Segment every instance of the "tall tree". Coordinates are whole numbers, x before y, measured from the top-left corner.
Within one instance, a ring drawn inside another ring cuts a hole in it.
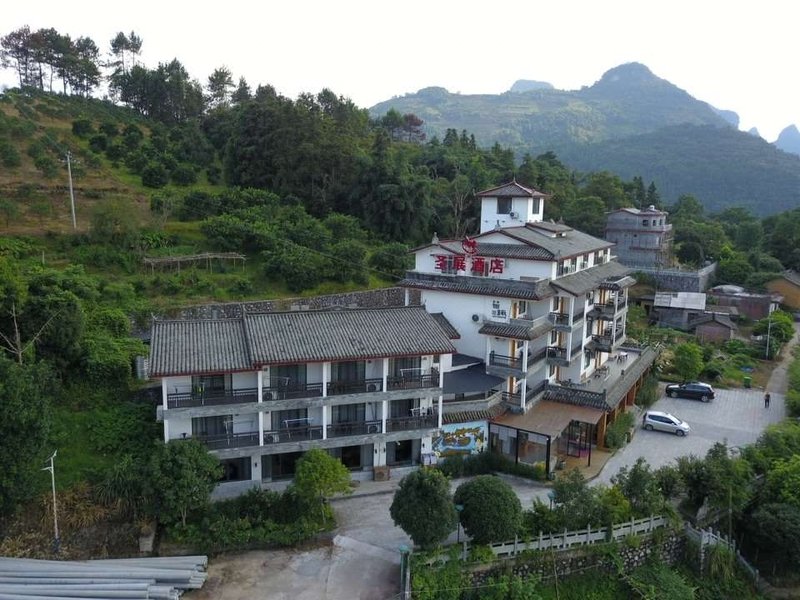
[[[31,78],[33,63],[33,55],[31,43],[31,34],[30,27],[26,25],[0,38],[0,65],[5,68],[14,68],[17,72],[20,87],[32,84]]]
[[[438,469],[422,468],[404,477],[395,493],[390,509],[390,514],[395,524],[403,529],[417,546],[427,549],[433,547],[443,541],[457,525],[457,514],[450,491],[448,479]]]
[[[233,77],[231,72],[227,67],[223,66],[214,70],[208,78],[207,88],[209,104],[211,108],[222,108],[228,106],[232,89],[234,85]]]

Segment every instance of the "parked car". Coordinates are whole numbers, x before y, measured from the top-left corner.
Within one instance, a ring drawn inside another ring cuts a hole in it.
[[[698,399],[704,402],[708,402],[715,398],[715,391],[710,384],[699,382],[689,382],[681,384],[671,384],[666,386],[666,391],[667,395],[673,398],[680,397],[694,399]]]
[[[647,411],[643,418],[643,428],[650,431],[655,430],[665,431],[682,437],[690,431],[690,425],[669,413],[658,411]]]

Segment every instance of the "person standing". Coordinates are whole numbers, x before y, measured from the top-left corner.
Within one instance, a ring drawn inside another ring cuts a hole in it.
[[[767,392],[764,397],[764,404],[765,408],[769,408],[770,404],[770,394],[771,393]]]

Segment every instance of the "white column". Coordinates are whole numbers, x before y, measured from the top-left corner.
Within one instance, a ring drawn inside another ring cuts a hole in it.
[[[258,415],[259,446],[264,446],[264,415],[263,411],[259,410]],[[257,385],[258,403],[263,405],[263,370],[259,370],[257,373]]]
[[[261,403],[263,402],[263,370],[259,370],[257,373],[257,388],[258,402]]]
[[[323,362],[322,367],[322,398],[327,397],[328,385],[329,379],[330,381],[331,363],[329,362]]]
[[[442,428],[443,416],[443,395],[438,395],[438,408],[437,413],[438,419],[437,426],[440,430]],[[439,387],[442,388],[444,387],[444,371],[440,369],[439,376]]]
[[[162,405],[163,411],[166,411],[168,407],[167,388],[167,384],[166,379],[162,379]],[[169,441],[169,432],[168,419],[164,417],[163,421],[164,435],[164,439],[165,443]]]
[[[520,390],[520,406],[524,409],[526,405],[526,396],[527,380],[523,378],[521,383]]]
[[[261,481],[260,455],[251,455],[251,481]]]
[[[389,370],[389,358],[384,358],[382,366],[382,389],[384,392],[388,390],[387,382]]]
[[[385,400],[381,402],[382,407],[381,424],[381,432],[386,434],[387,430],[387,425],[386,420],[387,422],[388,408],[388,401]]]
[[[322,409],[322,438],[323,440],[327,439],[327,435],[328,415],[329,406],[323,404]]]

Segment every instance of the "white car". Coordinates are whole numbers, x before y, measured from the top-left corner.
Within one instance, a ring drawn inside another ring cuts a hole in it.
[[[689,424],[669,413],[658,411],[647,411],[643,418],[643,428],[650,431],[655,430],[665,431],[683,437],[691,430]]]

